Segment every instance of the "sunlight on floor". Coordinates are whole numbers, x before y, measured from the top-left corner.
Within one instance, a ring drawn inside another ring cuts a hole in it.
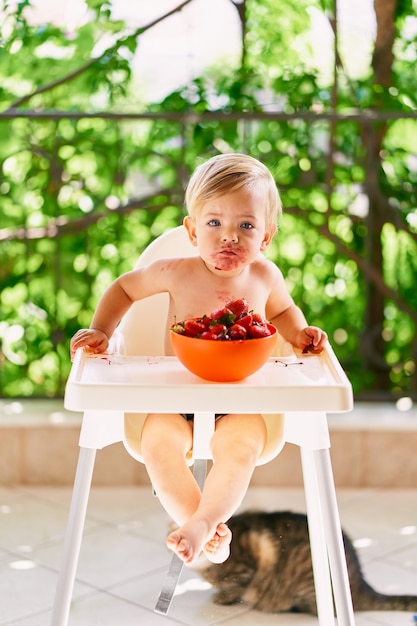
[[[317,619],[308,615],[283,614],[275,615],[251,611],[246,605],[218,606],[211,601],[212,590],[194,569],[185,567],[168,618],[153,613],[153,608],[166,574],[170,556],[164,545],[169,520],[148,487],[124,488],[92,488],[70,616],[69,626],[114,626],[122,623],[126,626],[141,624],[148,626],[216,626],[258,626],[268,624],[278,626],[310,626],[318,624]],[[0,488],[0,534],[1,626],[45,626],[49,624],[71,495],[70,488],[19,488],[13,489]],[[359,490],[338,490],[338,497],[342,524],[354,542],[368,582],[380,591],[386,593],[417,593],[417,490]],[[242,508],[275,509],[305,510],[303,489],[253,488],[249,490]],[[356,613],[356,626],[412,626],[413,612],[374,612]]]

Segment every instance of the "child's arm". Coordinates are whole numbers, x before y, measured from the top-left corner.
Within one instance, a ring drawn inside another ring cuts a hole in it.
[[[72,360],[77,349],[83,347],[89,347],[95,353],[100,353],[105,352],[108,347],[109,341],[114,331],[123,315],[130,307],[133,301],[123,288],[119,278],[110,285],[101,298],[98,304],[89,329],[81,329],[75,334],[71,340],[70,347],[71,358]]]
[[[296,347],[304,351],[319,353],[322,351],[327,340],[327,334],[321,329],[314,326],[309,326],[303,313],[300,308],[296,306],[286,287],[285,281],[281,271],[273,264],[268,264],[265,272],[272,286],[267,305],[266,312],[270,322],[275,325],[284,339]]]
[[[295,304],[291,304],[288,308],[279,314],[270,321],[278,330],[283,337],[294,346],[304,351],[309,352],[320,353],[323,349],[327,340],[327,334],[321,329],[317,327],[308,325],[302,311]]]
[[[71,340],[70,348],[71,358],[73,358],[77,349],[83,347],[88,347],[95,353],[105,352],[108,347],[109,341],[121,319],[135,301],[160,292],[168,290],[169,283],[166,278],[168,271],[162,271],[167,263],[162,259],[151,265],[125,273],[115,280],[107,289],[99,301],[89,329],[80,329]]]

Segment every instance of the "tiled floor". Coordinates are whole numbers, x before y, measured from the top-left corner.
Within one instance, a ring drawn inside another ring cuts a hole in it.
[[[217,606],[210,601],[212,592],[194,570],[184,570],[178,592],[167,618],[156,614],[153,609],[171,557],[163,545],[168,523],[158,501],[147,487],[125,488],[94,488],[91,493],[69,624],[73,626],[172,626],[176,625],[203,626],[257,626],[265,624],[280,626],[317,626],[317,619],[307,615],[271,615],[250,611],[245,606],[225,607]],[[16,489],[0,488],[0,625],[41,626],[49,625],[71,494],[71,489],[21,487]],[[417,593],[417,490],[338,490],[338,499],[343,526],[356,541],[366,577],[373,586],[386,593]],[[269,488],[250,488],[242,508],[251,508],[305,510],[303,491],[299,489]],[[413,612],[369,612],[356,614],[356,626],[412,626]]]

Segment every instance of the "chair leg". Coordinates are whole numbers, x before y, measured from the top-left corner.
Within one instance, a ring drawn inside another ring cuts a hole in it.
[[[67,626],[75,577],[82,538],[89,495],[95,460],[96,450],[81,447],[77,467],[64,546],[64,551],[57,584],[51,621],[51,626]]]
[[[343,540],[330,456],[329,448],[312,451],[316,468],[318,488],[328,552],[335,604],[338,621],[338,626],[355,626],[355,621]]]
[[[163,586],[157,600],[154,610],[153,611],[162,615],[167,615],[171,604],[183,569],[184,563],[175,553],[172,557],[168,572]],[[201,491],[203,488],[207,472],[207,459],[195,459],[193,473]]]
[[[317,475],[314,460],[313,451],[302,447],[300,449],[301,455],[308,523],[315,586],[318,617],[320,626],[331,626],[335,625],[333,598],[327,550],[326,542],[323,525],[323,521],[318,488]]]

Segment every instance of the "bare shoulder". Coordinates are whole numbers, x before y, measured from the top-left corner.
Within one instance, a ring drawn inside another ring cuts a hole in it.
[[[121,276],[118,280],[128,295],[134,300],[148,296],[160,292],[172,292],[176,284],[181,283],[186,276],[192,271],[192,267],[196,264],[196,260],[191,258],[172,257],[174,258],[163,258],[141,267],[137,267],[133,270]]]
[[[263,282],[268,282],[272,285],[276,285],[277,281],[280,283],[283,279],[283,275],[281,271],[274,262],[260,255],[258,259],[252,264],[252,269],[255,274],[262,277]]]
[[[135,271],[148,274],[154,277],[165,274],[172,276],[172,275],[177,276],[177,275],[188,271],[197,264],[197,257],[168,257],[159,259],[143,267],[138,267]]]

